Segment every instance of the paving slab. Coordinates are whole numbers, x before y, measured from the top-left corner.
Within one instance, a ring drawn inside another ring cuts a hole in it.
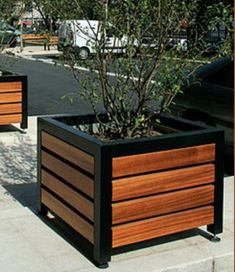
[[[3,53],[20,57],[29,56],[57,56],[61,54],[62,53],[57,50],[57,46],[54,45],[50,47],[50,50],[44,50],[44,46],[42,45],[27,45],[22,48],[19,47],[21,46],[17,46],[13,48],[8,48],[4,49]]]
[[[36,149],[37,132],[36,127],[37,117],[29,117],[29,128],[26,134],[22,134],[17,126],[0,127],[0,134],[0,258],[1,272],[69,272],[89,272],[100,271],[79,252],[78,248],[74,246],[73,239],[64,233],[64,225],[51,215],[47,220],[36,215],[37,208]],[[230,272],[234,271],[233,261],[234,257],[234,203],[234,177],[225,177],[224,217],[224,232],[220,235],[221,243],[211,243],[206,237],[205,228],[176,235],[177,239],[170,239],[166,242],[161,242],[157,245],[133,251],[112,256],[107,272],[128,272],[132,271],[139,272]]]

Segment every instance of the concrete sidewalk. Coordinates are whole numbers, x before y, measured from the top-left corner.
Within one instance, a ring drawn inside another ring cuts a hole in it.
[[[79,252],[73,240],[66,233],[66,228],[62,223],[51,216],[47,221],[36,215],[37,188],[36,183],[36,118],[30,116],[28,134],[22,134],[12,126],[0,127],[0,246],[0,272],[85,272],[100,271]],[[233,177],[229,177],[225,179],[224,222],[224,233],[220,235],[221,242],[213,243],[204,237],[204,233],[199,231],[185,234],[175,235],[176,239],[170,240],[166,243],[160,243],[155,246],[113,256],[106,271],[115,272],[184,272],[234,272],[233,266],[234,216],[233,192],[234,184]]]
[[[44,46],[42,45],[25,45],[22,51],[19,45],[15,46],[17,47],[11,48],[6,48],[3,52],[3,53],[13,55],[18,57],[37,56],[58,56],[62,53],[57,50],[57,46],[54,45],[50,46],[50,50],[44,50]]]

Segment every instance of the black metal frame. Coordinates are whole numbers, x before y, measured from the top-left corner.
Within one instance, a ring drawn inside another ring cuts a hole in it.
[[[21,81],[22,83],[22,121],[20,124],[21,129],[27,129],[28,125],[28,80],[26,75],[22,75],[11,73],[10,72],[6,75],[4,75],[0,76],[0,82],[16,82]]]
[[[95,120],[95,115],[85,116],[78,116],[66,115],[68,116],[47,117],[38,119],[38,172],[39,194],[39,212],[47,208],[41,205],[40,186],[41,160],[41,131],[45,131],[50,134],[94,156],[95,160],[95,169],[94,224],[94,243],[92,261],[97,265],[101,267],[106,267],[111,258],[112,252],[112,235],[111,231],[112,221],[111,200],[112,192],[111,183],[112,171],[111,166],[112,162],[112,158],[116,157],[180,148],[212,143],[216,143],[215,176],[214,225],[208,226],[208,231],[215,235],[222,232],[223,226],[223,160],[224,134],[223,130],[215,128],[197,124],[193,122],[179,118],[161,116],[162,122],[168,126],[177,127],[184,131],[154,137],[126,140],[118,140],[107,142],[102,141],[88,134],[79,131],[64,123],[65,121],[69,124],[82,123],[92,124]],[[87,245],[80,246],[90,247],[91,245],[87,240]]]

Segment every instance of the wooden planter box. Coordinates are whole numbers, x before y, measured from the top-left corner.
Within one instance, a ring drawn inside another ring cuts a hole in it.
[[[206,225],[209,232],[215,235],[222,232],[223,174],[223,131],[198,125],[188,121],[162,116],[162,123],[173,128],[177,128],[182,131],[156,137],[128,140],[119,140],[111,142],[104,142],[75,129],[70,125],[87,123],[94,124],[94,116],[80,117],[38,118],[38,178],[40,191],[39,212],[46,213],[48,209],[60,217],[76,231],[79,237],[83,237],[80,246],[96,265],[105,266],[110,259],[113,252],[121,247]]]
[[[3,74],[0,78],[0,125],[6,125],[14,123],[20,123],[21,129],[27,129],[27,114],[28,116],[27,109],[27,76],[23,75],[18,75],[11,73],[7,72],[3,72]]]

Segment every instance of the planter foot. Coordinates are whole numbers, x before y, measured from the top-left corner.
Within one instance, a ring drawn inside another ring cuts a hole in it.
[[[21,129],[23,128],[19,129],[20,133],[23,134],[27,134],[27,130],[25,129]]]
[[[211,242],[216,243],[221,241],[221,239],[217,236],[215,235],[211,237],[210,240]]]
[[[108,268],[109,264],[108,266],[108,263],[103,263],[105,264],[97,264],[97,267],[101,269],[105,269]]]
[[[41,216],[46,216],[48,213],[48,209],[44,206],[43,206],[38,210],[37,214]]]
[[[40,216],[46,216],[48,212],[46,211],[38,211],[37,215],[38,214]]]

